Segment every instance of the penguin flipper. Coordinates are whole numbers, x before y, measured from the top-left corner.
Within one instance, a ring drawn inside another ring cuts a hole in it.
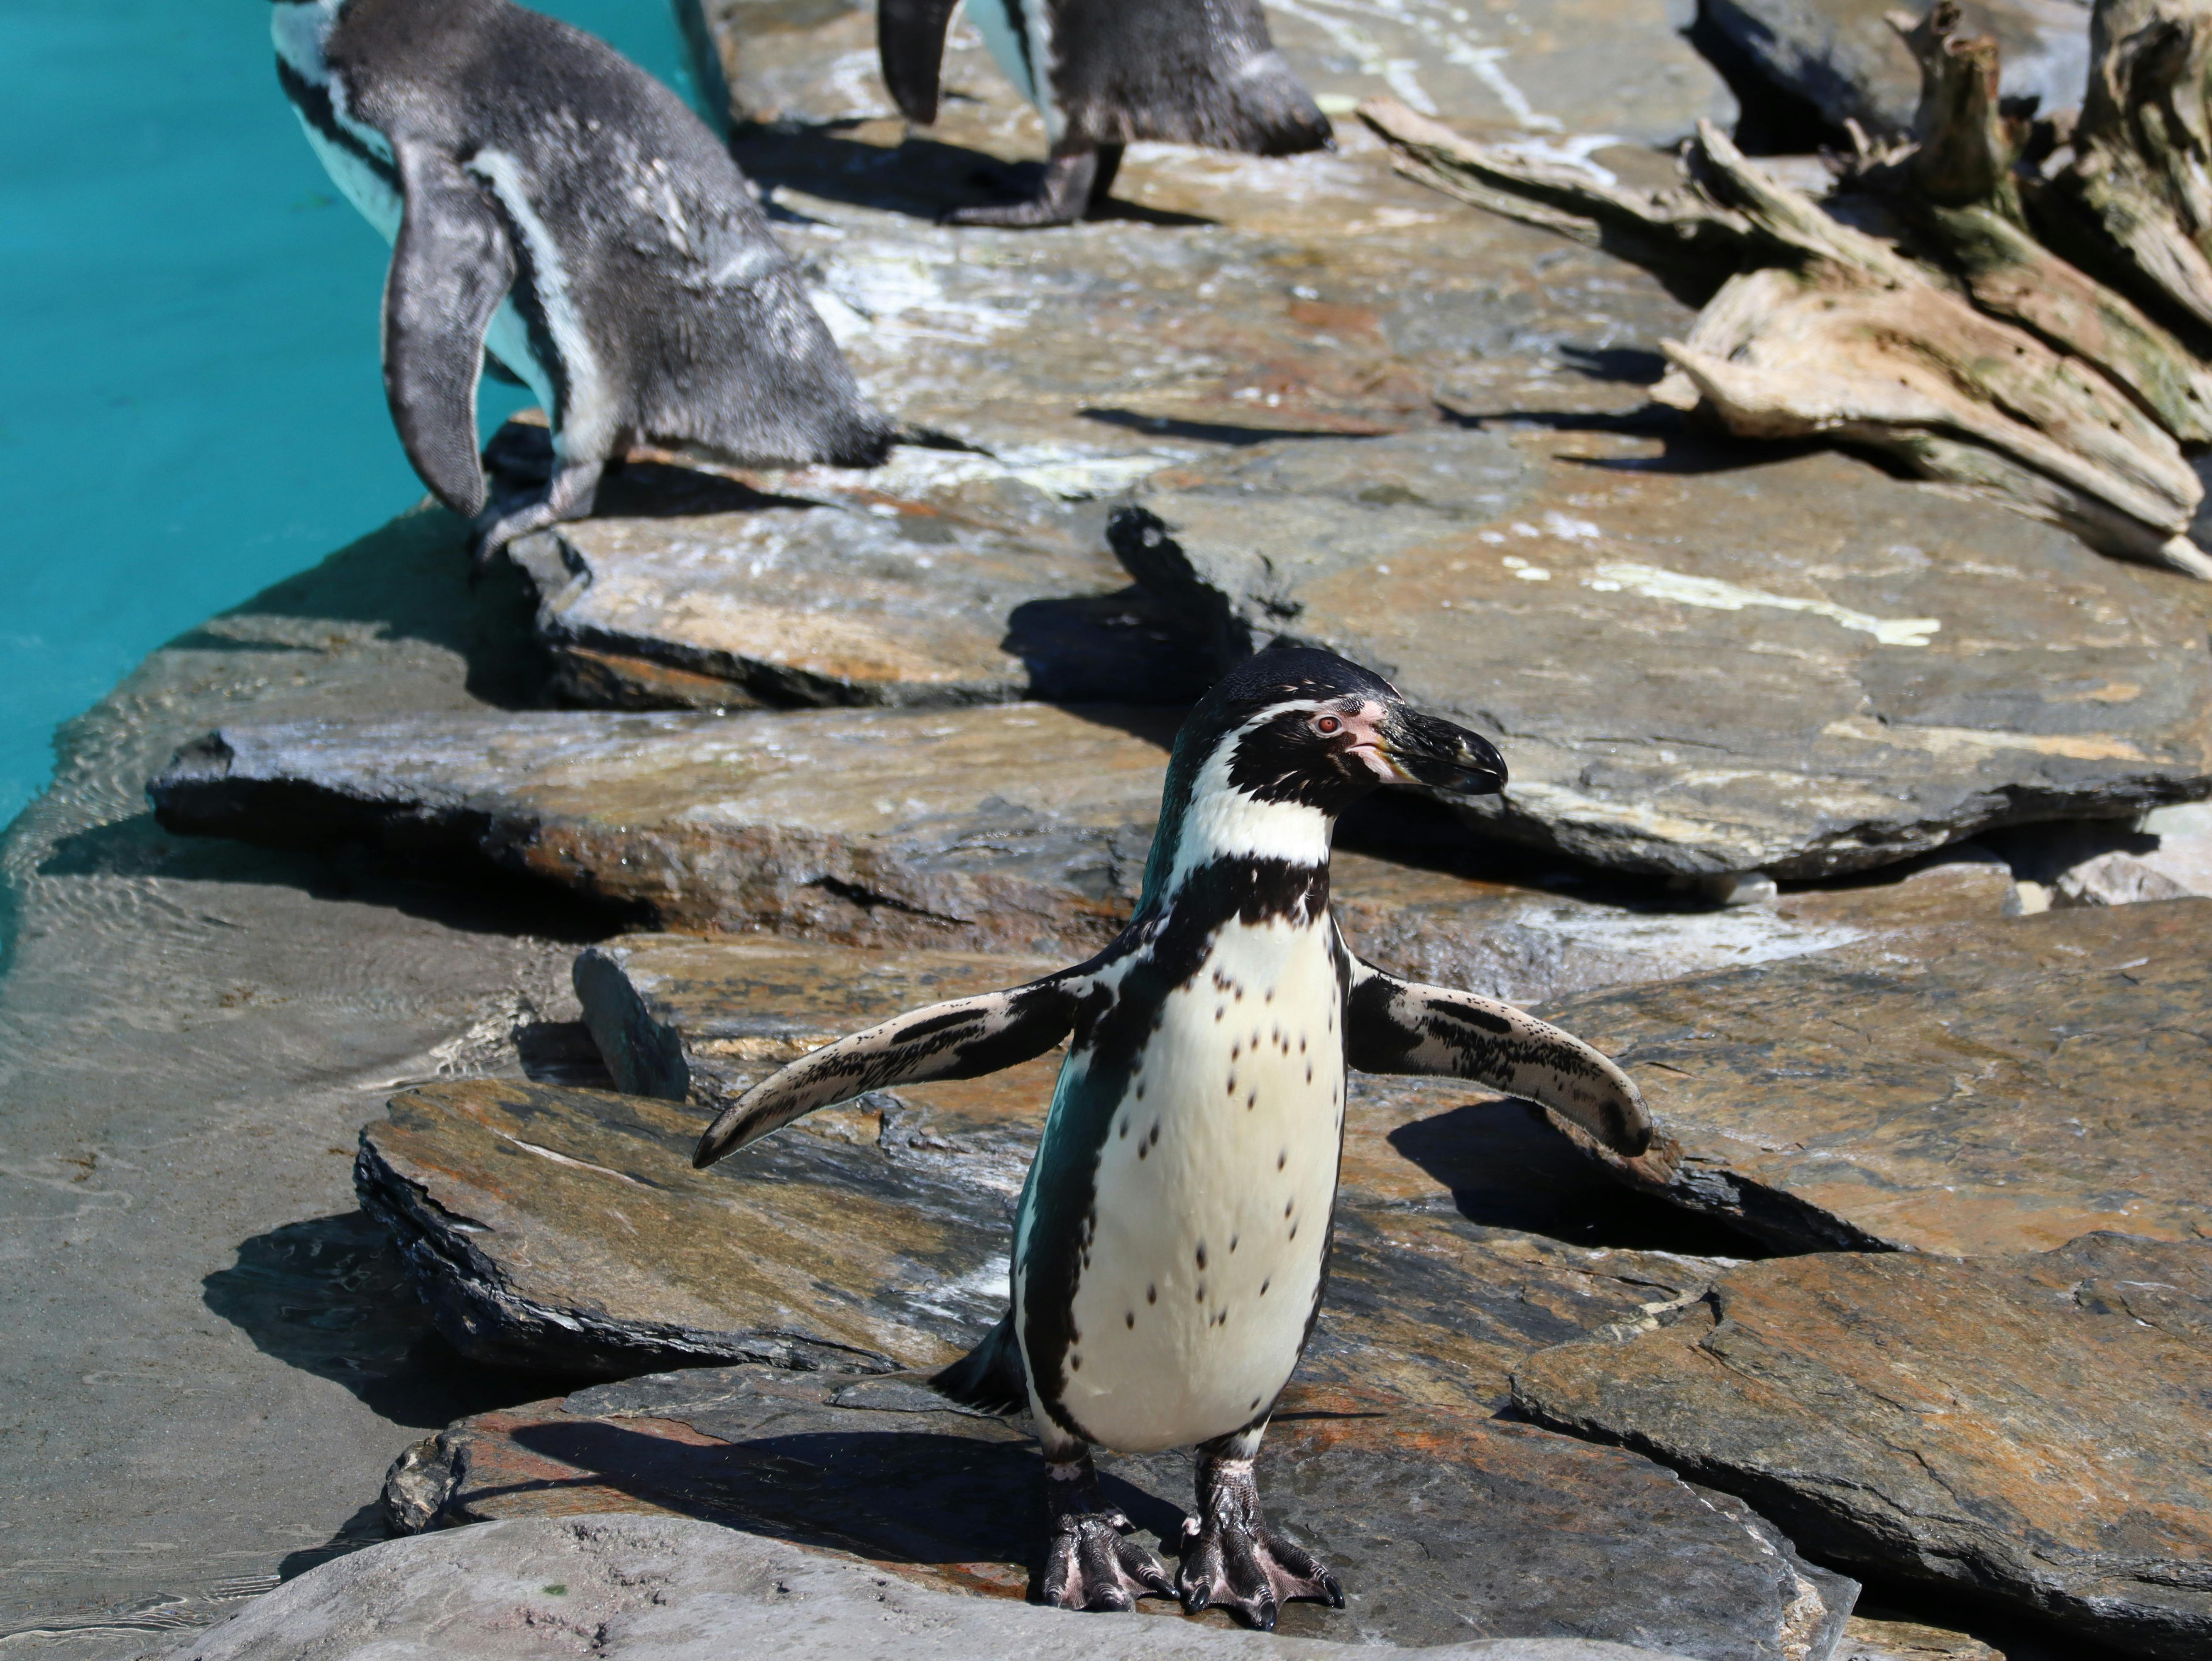
[[[406,454],[425,484],[453,511],[471,520],[484,508],[487,494],[477,441],[476,400],[488,326],[514,281],[519,268],[504,223],[492,204],[449,157],[417,142],[400,141],[393,146],[404,203],[385,293],[383,368],[388,405]]]
[[[979,1077],[1042,1055],[1071,1032],[1088,976],[1084,965],[1015,988],[913,1010],[815,1050],[751,1087],[710,1124],[694,1153],[694,1166],[702,1168],[808,1112],[899,1084]]]
[[[951,17],[959,0],[878,0],[878,52],[884,81],[902,113],[916,125],[931,125],[937,118],[942,61]]]
[[[1538,1103],[1574,1123],[1615,1153],[1633,1158],[1650,1146],[1654,1126],[1639,1090],[1620,1067],[1586,1043],[1510,1005],[1455,990],[1409,983],[1353,958],[1344,1014],[1346,1059],[1354,1069],[1381,1074],[1443,1075],[1462,1078]]]
[[[931,1386],[951,1401],[989,1413],[1011,1415],[1029,1407],[1025,1366],[1014,1329],[1012,1311],[1009,1310],[981,1342],[964,1357],[929,1378]]]

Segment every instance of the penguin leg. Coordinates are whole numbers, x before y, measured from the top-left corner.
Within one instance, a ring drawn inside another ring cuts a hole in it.
[[[589,515],[606,465],[601,460],[559,463],[544,494],[503,513],[496,505],[480,514],[471,527],[469,541],[472,582],[482,576],[495,559],[516,538],[554,525]]]
[[[1064,225],[1079,222],[1095,202],[1101,199],[1121,161],[1121,146],[1098,147],[1085,143],[1056,151],[1047,162],[1044,179],[1036,193],[1024,201],[951,210],[939,222],[948,225],[1028,228]]]
[[[1042,1603],[1073,1610],[1128,1610],[1144,1595],[1176,1596],[1175,1588],[1160,1562],[1142,1544],[1126,1537],[1134,1526],[1125,1514],[1103,1501],[1089,1448],[1079,1440],[1060,1445],[1048,1439],[1045,1446],[1046,1501],[1049,1534],[1047,1561],[1040,1587]]]
[[[1254,1628],[1273,1631],[1281,1603],[1298,1599],[1322,1601],[1340,1609],[1345,1599],[1336,1579],[1304,1548],[1269,1528],[1260,1511],[1253,1465],[1266,1425],[1259,1426],[1200,1445],[1196,1486],[1199,1517],[1186,1521],[1177,1582],[1183,1609],[1192,1615],[1215,1604],[1229,1608]]]

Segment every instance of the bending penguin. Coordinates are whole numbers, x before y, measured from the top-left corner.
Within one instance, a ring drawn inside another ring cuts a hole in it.
[[[383,368],[387,401],[410,461],[438,498],[473,522],[471,550],[479,569],[518,535],[589,513],[605,466],[640,440],[739,464],[872,465],[884,456],[892,427],[866,402],[732,159],[678,96],[598,40],[506,0],[273,0],[278,77],[313,148],[338,188],[394,246],[383,302]],[[507,511],[489,507],[477,441],[476,393],[488,350],[495,372],[529,384],[551,422],[556,467],[544,496]]]
[[[1093,959],[1023,986],[912,1012],[816,1050],[753,1087],[707,1129],[694,1159],[702,1167],[809,1111],[887,1086],[992,1074],[1073,1038],[1018,1207],[1012,1260],[1012,1310],[977,1348],[933,1381],[950,1398],[994,1411],[1030,1410],[1043,1445],[1050,1541],[1041,1589],[1046,1601],[1073,1609],[1126,1609],[1144,1594],[1177,1595],[1191,1612],[1218,1603],[1267,1629],[1285,1599],[1343,1600],[1334,1575],[1261,1517],[1252,1470],[1273,1402],[1299,1360],[1323,1293],[1343,1131],[1346,1070],[1457,1076],[1544,1104],[1624,1155],[1644,1150],[1652,1126],[1635,1084],[1590,1046],[1504,1003],[1398,979],[1352,956],[1329,910],[1330,837],[1338,814],[1381,784],[1406,781],[1465,794],[1502,789],[1504,763],[1478,734],[1412,710],[1383,679],[1326,651],[1279,648],[1249,660],[1195,708],[1176,741],[1139,908],[1127,930]],[[1175,1583],[1098,1495],[1091,1445],[1136,1452],[1196,1445],[1196,1517],[1187,1523]]]
[[[1158,139],[1274,156],[1321,149],[1331,141],[1330,125],[1273,46],[1258,0],[968,0],[968,9],[1002,71],[1042,115],[1051,150],[1042,186],[1026,202],[954,210],[945,220],[955,224],[1036,227],[1072,223],[1105,199],[1127,143]],[[878,0],[878,46],[884,79],[902,112],[919,125],[936,120],[944,45],[956,0]]]

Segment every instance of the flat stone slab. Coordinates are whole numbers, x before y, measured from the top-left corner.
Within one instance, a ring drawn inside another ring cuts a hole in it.
[[[961,703],[1015,698],[1188,700],[1204,662],[1175,642],[1175,618],[1129,585],[1104,548],[1099,504],[1147,473],[1274,432],[1371,434],[1435,423],[1439,407],[1628,411],[1658,373],[1656,344],[1689,319],[1651,277],[1523,227],[1463,210],[1394,173],[1388,150],[1349,119],[1336,153],[1278,161],[1139,144],[1120,173],[1121,217],[1039,235],[938,226],[944,209],[992,197],[1046,153],[1042,130],[963,21],[954,26],[942,123],[922,137],[894,116],[878,70],[872,8],[718,7],[738,106],[738,155],[779,211],[778,236],[817,285],[817,301],[869,394],[917,437],[948,435],[967,448],[902,445],[885,468],[708,474],[635,463],[604,489],[593,517],[517,551],[540,590],[539,626],[572,697],[626,706]],[[1389,87],[1417,105],[1550,143],[1566,130],[1613,167],[1662,176],[1670,164],[1646,149],[1734,113],[1723,82],[1681,39],[1665,0],[1608,5],[1602,29],[1556,33],[1573,0],[1475,17],[1437,0],[1389,6],[1297,0],[1273,18],[1285,53],[1340,109]],[[493,459],[542,478],[511,433]]]
[[[2212,1241],[2175,1244],[2100,1232],[2045,1254],[1960,1262],[1916,1254],[1804,1256],[1732,1269],[1674,1323],[1620,1342],[1577,1342],[1533,1358],[1516,1372],[1516,1402],[1543,1421],[1650,1451],[1698,1478],[1747,1496],[1820,1556],[2002,1599],[2128,1653],[2184,1661],[2212,1647],[2212,1409],[2203,1386],[2212,1370]]]
[[[730,476],[647,459],[642,451],[601,490],[594,516],[526,540],[514,556],[538,591],[537,630],[552,655],[559,689],[580,703],[620,708],[977,704],[1024,700],[1192,702],[1204,691],[1203,666],[1161,604],[1133,583],[1103,545],[1103,509],[1079,498],[1126,481],[1133,469],[1021,469],[974,453],[903,446],[882,469]],[[543,484],[550,458],[543,428],[512,423],[489,452],[502,484]]]
[[[1277,635],[1327,645],[1389,676],[1408,697],[1497,736],[1512,769],[1510,789],[1468,809],[1495,830],[1600,865],[1683,873],[1756,870],[1808,879],[1880,866],[1994,826],[2041,818],[2116,818],[2212,790],[2212,671],[2200,584],[2094,556],[2069,536],[1987,506],[1912,489],[1841,455],[1807,454],[1747,470],[1689,440],[1451,429],[1364,441],[1276,443],[1152,478],[1114,520],[1115,549],[1154,592],[1190,617],[1212,612],[1226,657]]]
[[[1260,1480],[1273,1519],[1325,1558],[1346,1585],[1347,1609],[1286,1605],[1281,1634],[1412,1646],[1451,1643],[1473,1634],[1612,1640],[1719,1661],[1831,1656],[1857,1591],[1851,1582],[1803,1564],[1784,1538],[1740,1501],[1691,1486],[1640,1456],[1521,1426],[1443,1418],[1373,1392],[1296,1389],[1269,1432]],[[401,1460],[390,1489],[402,1514],[441,1524],[615,1509],[677,1513],[854,1556],[909,1579],[1011,1601],[1026,1592],[1042,1540],[1041,1469],[1031,1438],[1012,1423],[951,1408],[909,1377],[859,1380],[742,1366],[650,1376],[461,1421]],[[1104,1457],[1104,1487],[1151,1543],[1173,1555],[1191,1482],[1187,1456]],[[1144,1628],[1167,1634],[1228,1623],[1218,1611],[1192,1623],[1150,1600]]]
[[[604,1377],[713,1361],[753,1360],[854,1373],[944,1366],[978,1340],[1006,1309],[1011,1213],[1033,1151],[1058,1058],[1050,1056],[993,1078],[879,1093],[815,1115],[702,1172],[689,1160],[708,1114],[694,1104],[501,1080],[443,1083],[403,1093],[362,1134],[355,1179],[365,1205],[390,1228],[441,1329],[464,1354],[495,1364]],[[1584,1246],[1522,1231],[1596,1199],[1613,1215],[1638,1204],[1518,1110],[1468,1110],[1448,1095],[1364,1092],[1352,1099],[1331,1291],[1302,1375],[1316,1382],[1385,1387],[1401,1398],[1486,1416],[1506,1404],[1511,1366],[1523,1355],[1695,1293],[1723,1261],[1682,1252],[1694,1237],[1656,1251],[1601,1238]],[[1518,1214],[1484,1192],[1488,1184],[1514,1189]],[[787,1042],[760,1021],[764,1049]]]
[[[397,857],[464,867],[483,861],[553,883],[672,928],[764,929],[838,940],[1086,955],[1115,934],[1133,904],[1176,717],[1158,712],[1025,704],[969,709],[813,711],[735,715],[498,712],[392,721],[226,728],[188,746],[149,789],[165,827],[287,847],[370,843]]]
[[[1350,1661],[1374,1652],[1341,1644],[1216,1631],[1195,1623],[1081,1617],[1000,1600],[954,1596],[878,1567],[684,1518],[630,1514],[518,1519],[384,1543],[319,1567],[264,1596],[216,1628],[191,1634],[164,1652],[176,1661],[343,1661],[398,1653],[467,1656],[472,1661],[545,1661],[586,1652],[613,1661],[693,1661],[698,1657],[772,1653],[790,1661],[954,1661],[1015,1653],[1038,1661]],[[1480,1639],[1408,1652],[1426,1661],[1681,1661],[1659,1652],[1576,1639]]]
[[[1688,313],[1648,275],[1528,228],[1467,211],[1395,173],[1386,148],[1346,118],[1333,152],[1273,161],[1170,145],[1133,145],[1117,177],[1113,217],[1042,234],[937,226],[944,210],[1024,190],[1048,148],[1036,115],[1019,102],[965,24],[955,23],[939,125],[910,132],[880,82],[872,8],[775,28],[753,7],[731,8],[724,48],[745,124],[734,147],[748,173],[784,212],[776,234],[820,284],[817,298],[869,395],[913,426],[957,435],[1012,467],[1060,469],[1051,488],[1111,493],[1136,474],[1248,440],[1255,431],[1374,433],[1433,423],[1438,402],[1470,409],[1627,411],[1642,405],[1659,338],[1685,327]],[[1486,125],[1492,137],[1561,143],[1559,126],[1498,125],[1500,58],[1466,44],[1474,35],[1529,27],[1551,8],[1455,21],[1427,0],[1396,9],[1301,0],[1271,16],[1285,51],[1346,117],[1356,98],[1402,82],[1422,105]],[[1727,102],[1718,78],[1671,32],[1660,3],[1607,8],[1603,47],[1579,27],[1559,76],[1607,119],[1565,120],[1565,131],[1596,137],[1595,161],[1626,177],[1670,177],[1671,160],[1642,146],[1684,134]],[[1689,96],[1642,128],[1616,91],[1666,80],[1678,65],[1694,84]],[[1613,46],[1640,71],[1601,82],[1590,76],[1585,55]]]
[[[1638,1082],[1673,1148],[1614,1168],[1681,1204],[1722,1216],[1787,1250],[1889,1247],[1961,1254],[2044,1250],[2100,1227],[2176,1241],[2212,1237],[2212,1155],[2202,1135],[2202,1092],[2212,1071],[2212,901],[2184,899],[1931,929],[1911,938],[1559,1001],[1541,1012],[1618,1059]]]
[[[1709,0],[1702,13],[1720,33],[1747,53],[1774,83],[1808,100],[1832,125],[1855,119],[1872,135],[1887,138],[1908,137],[1919,100],[1920,79],[1915,60],[1885,21],[1881,0]],[[1965,33],[1995,33],[2000,46],[2000,95],[2008,100],[2034,98],[2044,114],[2079,107],[2089,73],[2089,7],[2079,0],[1964,0]]]

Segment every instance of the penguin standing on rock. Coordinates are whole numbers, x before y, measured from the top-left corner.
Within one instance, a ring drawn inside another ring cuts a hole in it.
[[[1072,223],[1104,200],[1127,143],[1138,140],[1170,141],[1275,157],[1319,149],[1331,142],[1330,125],[1273,46],[1258,0],[967,0],[969,12],[1003,72],[1042,115],[1052,152],[1037,194],[1016,204],[958,210],[945,216],[948,223],[1022,228]],[[926,126],[936,119],[945,40],[957,0],[878,0],[878,44],[884,78],[902,112]]]
[[[893,437],[890,423],[867,405],[731,156],[676,94],[598,40],[506,0],[273,0],[278,77],[319,158],[340,190],[394,246],[384,300],[383,361],[387,400],[408,458],[434,494],[473,523],[471,550],[479,569],[517,536],[589,513],[604,468],[634,442],[648,441],[736,464],[872,465]],[[529,384],[550,419],[556,467],[544,496],[509,511],[489,507],[477,443],[476,392],[488,351],[495,372]]]
[[[1624,1155],[1642,1153],[1652,1129],[1638,1089],[1614,1064],[1582,1042],[1504,1003],[1399,980],[1350,954],[1328,907],[1330,839],[1337,815],[1380,784],[1407,781],[1463,794],[1502,789],[1504,763],[1480,736],[1410,709],[1386,681],[1326,651],[1296,648],[1263,652],[1229,676],[1193,711],[1176,741],[1141,898],[1128,928],[1096,958],[1025,985],[912,1012],[814,1051],[751,1089],[708,1128],[694,1158],[702,1167],[812,1110],[902,1083],[981,1076],[1036,1056],[1073,1035],[1015,1223],[1010,1312],[975,1350],[933,1381],[950,1398],[995,1411],[1030,1410],[1043,1445],[1051,1535],[1042,1594],[1067,1609],[1127,1609],[1144,1594],[1178,1595],[1188,1611],[1219,1603],[1266,1629],[1285,1599],[1343,1600],[1330,1572],[1262,1518],[1252,1467],[1272,1407],[1300,1359],[1323,1292],[1344,1122],[1346,1070],[1457,1076],[1544,1104]],[[1091,1445],[1129,1451],[1197,1446],[1197,1516],[1187,1523],[1175,1583],[1098,1495]]]

